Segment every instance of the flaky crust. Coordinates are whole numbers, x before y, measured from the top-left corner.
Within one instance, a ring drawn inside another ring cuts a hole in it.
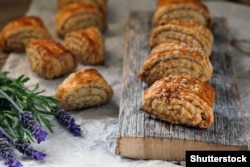
[[[201,48],[207,56],[210,56],[214,39],[213,35],[210,29],[209,29],[198,22],[193,20],[179,19],[177,20],[172,20],[162,25],[153,28],[150,36],[150,41],[149,41],[151,48],[152,48],[158,44],[164,42],[176,41],[180,41],[188,44],[196,46]]]
[[[84,28],[93,27],[97,27],[101,32],[105,31],[106,27],[106,23],[105,18],[98,8],[96,6],[83,4],[70,4],[59,10],[56,16],[56,31],[59,37],[64,38],[65,34],[73,30],[84,29]]]
[[[93,65],[104,64],[104,39],[102,35],[99,30],[95,27],[85,28],[87,29],[76,30],[72,31],[66,34],[64,41],[64,46],[69,50],[76,56],[79,63],[86,65]]]
[[[108,11],[107,4],[107,0],[57,0],[57,3],[58,9],[61,9],[66,6],[70,4],[75,4],[73,3],[77,4],[82,3],[90,5],[93,5],[99,8],[101,12],[105,15],[107,15]]]
[[[147,58],[144,62],[141,70],[138,76],[140,80],[150,85],[156,81],[164,77],[171,75],[189,75],[200,79],[204,81],[208,81],[211,77],[213,72],[211,63],[209,59],[203,52],[199,47],[191,46],[181,42],[165,42],[158,45],[152,50]]]
[[[43,38],[50,39],[51,37],[47,29],[40,18],[36,16],[24,16],[19,18],[18,18],[8,23],[2,30],[0,34],[0,49],[1,49],[5,51],[10,51],[21,52],[25,50],[25,44],[31,39]]]
[[[163,21],[164,22],[169,20],[180,19],[184,19],[184,18],[188,19],[192,19],[198,21],[204,25],[210,27],[211,27],[213,23],[211,15],[207,7],[199,0],[158,0],[157,4],[153,18],[153,24],[154,26],[161,25]]]
[[[42,77],[46,79],[51,79],[59,77],[69,72],[73,71],[73,69],[75,69],[77,65],[76,58],[67,50],[59,43],[52,40],[42,39],[35,39],[29,41],[26,46],[26,50],[29,62],[32,70]]]
[[[91,68],[87,69],[83,69],[74,73],[70,74],[58,87],[56,91],[56,95],[57,99],[59,99],[61,107],[68,110],[75,110],[83,108],[93,107],[105,104],[111,101],[113,95],[113,91],[112,88],[99,72],[95,69]]]
[[[213,105],[215,97],[215,91],[213,87],[207,83],[200,80],[196,78],[189,76],[169,76],[157,81],[151,86],[145,90],[143,97],[143,106],[140,110],[152,116],[153,118],[158,119],[174,124],[180,124],[189,126],[193,126],[201,128],[209,128],[214,121]]]

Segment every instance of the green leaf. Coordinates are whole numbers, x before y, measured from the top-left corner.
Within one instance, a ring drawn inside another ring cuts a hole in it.
[[[42,120],[45,125],[49,130],[49,131],[53,133],[53,128],[52,130],[53,125],[51,121],[45,117],[41,117]]]
[[[12,120],[13,123],[12,128],[17,128],[19,123],[19,122],[18,118],[13,117]]]
[[[10,101],[10,108],[2,108],[0,103],[0,126],[5,128],[10,135],[23,141],[34,141],[32,134],[26,129],[22,125],[18,119],[18,115],[22,112],[27,110],[32,112],[36,121],[40,124],[44,124],[52,133],[53,131],[53,125],[51,119],[55,112],[49,112],[60,103],[55,97],[51,96],[46,96],[42,94],[46,91],[40,89],[38,83],[33,86],[33,87],[29,89],[25,87],[25,84],[30,78],[24,75],[22,75],[16,78],[8,78],[8,72],[0,72],[0,88],[6,95],[7,93],[8,99],[2,94],[0,92],[0,100]]]

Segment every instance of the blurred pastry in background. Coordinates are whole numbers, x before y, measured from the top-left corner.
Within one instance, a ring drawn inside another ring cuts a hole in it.
[[[157,3],[153,18],[153,25],[155,26],[160,25],[165,22],[168,21],[178,19],[190,19],[198,21],[202,24],[208,27],[211,27],[213,22],[212,19],[210,12],[206,6],[207,5],[203,4],[200,0],[158,0]]]
[[[25,51],[25,44],[31,39],[37,39],[41,38],[46,39],[50,39],[51,37],[50,33],[48,31],[43,22],[39,17],[35,16],[23,16],[21,17],[11,21],[4,27],[0,33],[0,49],[7,52],[13,51],[14,52],[21,52]]]
[[[92,5],[98,7],[101,12],[106,16],[107,16],[108,12],[107,0],[57,0],[57,5],[59,10],[68,5],[71,4],[75,3],[76,4],[82,3]]]
[[[183,19],[180,19],[176,20],[172,20],[163,24],[153,28],[150,37],[150,44],[151,48],[162,42],[179,41],[184,42],[188,44],[196,46],[201,48],[207,56],[210,56],[212,49],[213,42],[214,38],[212,33],[210,29],[203,25],[201,23],[194,20]]]
[[[71,4],[66,6],[60,10],[58,12],[56,16],[56,31],[58,35],[60,38],[64,38],[65,34],[73,30],[83,29],[86,28],[93,27],[97,27],[101,32],[105,31],[107,26],[106,23],[105,17],[101,11],[95,6],[81,3],[82,4]]]
[[[64,42],[64,46],[76,56],[78,62],[85,65],[93,65],[104,64],[104,39],[101,33],[98,28],[94,27],[90,27],[90,28],[75,30],[70,32],[65,35]]]

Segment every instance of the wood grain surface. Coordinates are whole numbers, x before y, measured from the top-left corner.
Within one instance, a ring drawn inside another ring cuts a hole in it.
[[[30,4],[31,0],[0,0],[0,32],[4,26],[11,20],[24,15],[26,11],[27,11]],[[0,71],[8,56],[8,53],[3,53],[5,52],[0,51]]]
[[[126,52],[124,56],[122,89],[122,93],[120,105],[119,126],[117,139],[116,154],[126,157],[142,159],[177,160],[185,160],[185,150],[247,150],[247,146],[245,126],[243,114],[241,108],[241,104],[236,82],[234,80],[233,66],[229,52],[229,43],[227,25],[226,20],[222,18],[215,18],[215,26],[213,32],[215,40],[211,57],[211,61],[214,69],[212,78],[209,82],[213,85],[216,90],[216,100],[214,105],[215,121],[211,128],[207,129],[201,129],[169,124],[164,122],[153,119],[150,116],[140,112],[139,109],[142,105],[142,96],[147,85],[138,80],[137,76],[143,63],[148,55],[149,49],[148,41],[151,29],[151,24],[152,12],[143,12],[135,11],[130,14],[126,31]]]

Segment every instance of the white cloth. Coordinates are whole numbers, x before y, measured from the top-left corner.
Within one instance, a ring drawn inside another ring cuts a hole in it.
[[[104,77],[111,85],[114,91],[114,96],[111,103],[101,107],[89,109],[73,113],[77,123],[80,124],[83,130],[83,137],[74,137],[55,122],[54,133],[50,133],[45,142],[33,145],[34,148],[46,152],[47,156],[44,161],[40,162],[28,159],[20,154],[18,157],[24,166],[35,167],[68,167],[72,166],[77,167],[100,166],[107,167],[144,166],[142,167],[153,166],[177,166],[170,162],[155,160],[134,160],[120,157],[115,155],[114,152],[116,141],[116,136],[118,125],[119,105],[121,89],[122,73],[122,62],[124,54],[124,31],[129,12],[132,10],[148,10],[153,11],[155,7],[155,1],[149,0],[108,0],[109,15],[108,20],[108,29],[105,34],[105,54],[106,66],[94,66]],[[206,2],[213,16],[224,17],[228,19],[230,34],[232,38],[250,38],[250,22],[249,18],[250,8],[245,6],[226,2]],[[11,77],[17,77],[24,73],[32,79],[27,83],[27,87],[31,86],[39,82],[41,89],[45,89],[47,95],[54,95],[56,88],[65,77],[60,79],[48,80],[43,79],[31,71],[25,54],[20,54],[12,53],[1,71],[9,71]],[[232,53],[243,104],[243,110],[246,117],[247,127],[250,128],[250,87],[249,70],[250,58],[243,55],[232,48]],[[56,41],[60,41],[57,37],[55,31],[55,16],[57,11],[56,0],[51,1],[33,0],[26,15],[36,15],[42,18],[46,26]],[[250,141],[250,130],[248,130],[248,141]],[[77,69],[83,68],[85,66],[79,65]],[[4,162],[0,162],[1,167]]]

